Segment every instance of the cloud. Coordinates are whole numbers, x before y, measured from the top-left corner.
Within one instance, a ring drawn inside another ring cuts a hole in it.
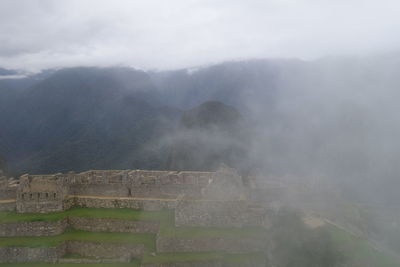
[[[38,0],[2,0],[0,4],[0,65],[5,67],[35,69],[79,65],[129,65],[141,68],[155,68],[166,69],[198,65],[233,59],[269,57],[289,57],[314,58],[327,55],[365,53],[376,51],[396,50],[400,42],[399,36],[400,20],[396,12],[400,6],[399,1],[389,0],[378,1],[366,0],[333,1],[299,0],[251,0],[247,1],[233,0],[177,0],[165,1],[159,0],[137,1],[120,0],[112,1],[88,0],[62,0],[58,1]]]

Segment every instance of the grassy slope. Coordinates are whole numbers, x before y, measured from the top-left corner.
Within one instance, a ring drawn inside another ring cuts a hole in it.
[[[93,242],[102,242],[121,243],[144,244],[148,251],[155,251],[155,234],[138,234],[118,233],[96,232],[89,232],[73,230],[69,230],[64,233],[60,235],[54,236],[32,237],[0,237],[0,246],[15,247],[54,247],[68,240],[75,240]]]
[[[14,212],[0,212],[0,223],[19,222],[46,221],[57,221],[65,218],[69,216],[81,217],[102,218],[108,218],[125,219],[132,220],[155,221],[163,221],[169,215],[170,211],[141,211],[129,209],[109,209],[87,208],[81,208],[77,207],[66,211],[46,214],[34,214],[26,213],[22,214]]]
[[[400,261],[387,254],[384,253],[377,250],[370,245],[366,239],[359,237],[355,236],[332,225],[326,225],[335,243],[340,247],[348,261],[348,266],[355,267],[400,267]]]
[[[65,212],[49,214],[18,214],[14,212],[0,212],[0,223],[28,221],[56,221],[64,218],[68,216],[125,219],[136,220],[161,221],[160,235],[171,237],[191,238],[214,237],[222,237],[241,238],[245,237],[258,238],[266,238],[266,232],[258,228],[248,228],[244,229],[232,228],[213,228],[190,227],[174,228],[174,217],[172,211],[137,211],[129,209],[103,209],[75,208]],[[97,242],[107,242],[143,244],[145,245],[147,252],[143,259],[145,263],[221,260],[229,262],[239,262],[257,258],[263,258],[261,254],[252,254],[232,255],[215,252],[193,253],[161,253],[151,257],[150,252],[155,251],[155,234],[147,234],[105,233],[70,230],[58,236],[44,237],[22,237],[0,238],[0,246],[21,246],[38,247],[55,246],[67,240],[77,240]],[[337,228],[331,224],[327,226],[332,235],[333,239],[343,250],[349,261],[349,266],[354,267],[396,267],[400,266],[399,262],[387,255],[376,250],[368,244],[366,240],[355,236]],[[0,264],[0,266],[46,266],[42,264]],[[132,264],[93,264],[94,266],[135,266],[133,262]],[[76,264],[59,264],[56,266],[80,266]],[[93,266],[90,264],[84,264],[88,267]]]
[[[111,218],[150,221],[160,221],[161,226],[160,235],[171,237],[192,238],[209,238],[218,237],[241,238],[245,237],[258,238],[265,238],[265,230],[258,228],[224,228],[210,227],[206,228],[196,227],[188,227],[174,228],[174,215],[172,211],[138,211],[130,209],[105,209],[83,208],[74,208],[64,212],[48,214],[20,214],[13,212],[0,212],[0,223],[43,221],[57,221],[65,218],[69,216],[81,217],[104,218]],[[76,240],[98,242],[132,243],[137,244],[145,244],[147,252],[142,261],[146,263],[201,261],[218,260],[233,262],[237,262],[253,258],[255,254],[230,255],[219,252],[189,253],[161,253],[151,257],[150,253],[155,251],[155,234],[149,234],[106,233],[100,232],[89,232],[73,230],[69,230],[61,235],[45,237],[0,237],[0,246],[52,247],[56,246],[67,240]],[[42,266],[35,264],[0,264],[0,266]],[[93,266],[135,266],[124,264],[117,265],[103,264],[94,264]],[[75,264],[59,264],[56,266],[79,266]],[[85,264],[84,266],[92,266]]]

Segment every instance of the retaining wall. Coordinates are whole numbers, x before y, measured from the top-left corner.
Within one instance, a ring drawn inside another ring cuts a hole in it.
[[[159,227],[159,222],[147,221],[138,221],[121,219],[99,218],[69,217],[68,222],[71,227],[78,230],[97,232],[115,232],[138,233],[158,233]]]
[[[78,196],[74,198],[73,202],[75,206],[85,207],[92,208],[129,208],[137,210],[146,210],[153,211],[165,209],[175,209],[177,202],[175,199],[146,199],[120,198],[116,199],[108,198],[104,199],[92,197],[82,197]]]
[[[16,209],[16,201],[14,200],[6,202],[0,202],[0,211],[15,211]]]
[[[247,201],[179,201],[175,210],[175,224],[177,227],[182,226],[188,226],[192,227],[196,226],[201,227],[243,227],[260,226],[264,225],[266,215],[264,209],[251,208]]]
[[[167,237],[163,237],[157,236],[156,244],[158,252],[162,253],[173,252],[201,252],[218,251],[230,253],[248,253],[252,252],[265,251],[266,247],[265,240],[260,239],[248,238],[185,238]]]
[[[67,219],[57,221],[48,221],[26,222],[22,222],[6,223],[0,224],[0,237],[5,237],[28,236],[50,236],[62,234],[68,226]]]
[[[16,247],[0,247],[0,262],[14,262],[12,263],[19,262],[41,262],[56,263],[60,257],[64,256],[66,252],[66,243],[57,247],[43,248]]]
[[[66,252],[70,254],[77,254],[86,257],[112,258],[128,259],[135,258],[140,258],[144,255],[145,248],[143,244],[128,244],[106,243],[89,242],[77,241],[68,241],[67,244]]]
[[[95,232],[115,232],[138,233],[158,233],[159,227],[159,222],[147,221],[140,221],[120,219],[100,218],[69,217],[63,220],[55,221],[20,222],[6,223],[0,224],[0,237],[36,236],[52,236],[61,234],[69,227],[79,230]]]

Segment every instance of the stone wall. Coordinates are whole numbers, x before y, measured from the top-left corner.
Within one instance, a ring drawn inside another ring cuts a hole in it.
[[[127,170],[123,171],[88,171],[72,176],[70,184],[70,193],[76,195],[107,196],[134,197],[148,197],[171,198],[175,198],[179,195],[186,194],[196,197],[200,197],[202,187],[206,185],[208,180],[212,177],[213,173],[209,172],[187,172],[165,171],[128,170]]]
[[[159,222],[145,221],[137,221],[120,219],[100,218],[91,218],[73,217],[69,217],[68,220],[70,227],[78,230],[98,232],[115,232],[138,233],[158,233],[159,229]]]
[[[66,174],[42,175],[30,175],[26,174],[20,177],[16,193],[16,197],[17,203],[16,208],[19,213],[45,213],[61,211],[63,210],[63,202],[69,193],[69,185],[70,177]]]
[[[67,219],[52,222],[50,221],[24,222],[6,223],[0,224],[0,237],[26,236],[47,236],[58,235],[64,232],[68,225]]]
[[[218,251],[230,253],[247,253],[261,251],[265,251],[266,247],[265,240],[252,238],[187,238],[165,237],[158,236],[156,241],[157,251],[161,253],[178,252],[201,252]]]
[[[22,213],[43,213],[60,212],[64,210],[63,201],[59,200],[48,201],[46,200],[42,200],[34,199],[36,200],[24,201],[17,201],[16,206],[16,208],[17,212]]]
[[[19,213],[44,213],[60,211],[70,207],[73,203],[66,201],[71,196],[80,196],[132,198],[175,199],[179,198],[194,199],[231,200],[246,199],[248,193],[245,189],[241,178],[234,169],[224,168],[216,172],[190,172],[168,171],[125,170],[89,171],[77,174],[73,173],[48,175],[24,175],[20,177],[19,182],[1,179],[0,191],[4,191],[0,198],[16,199],[17,203],[16,208]],[[131,202],[123,201],[122,205],[135,207],[135,205],[140,207],[150,204],[149,208],[160,203],[151,203]],[[88,199],[88,205],[99,205]],[[111,205],[104,201],[100,205]]]
[[[158,233],[159,229],[159,222],[147,221],[138,221],[121,219],[101,218],[92,218],[71,217],[57,221],[18,222],[0,224],[0,237],[32,236],[50,236],[62,234],[68,227],[78,230],[97,232],[114,232],[137,233]]]
[[[0,262],[6,263],[7,262],[13,263],[20,262],[41,262],[56,263],[60,257],[64,256],[66,252],[66,245],[64,244],[57,247],[41,248],[17,247],[0,247]]]
[[[0,211],[15,211],[16,207],[16,202],[15,200],[11,200],[9,201],[0,201]]]
[[[74,184],[70,186],[70,193],[73,195],[99,196],[111,196],[128,197],[129,195],[128,187],[126,185],[122,184]]]
[[[258,226],[263,226],[265,223],[265,216],[266,218],[265,210],[261,208],[251,207],[247,201],[189,201],[181,200],[177,205],[175,212],[175,224],[177,227],[182,226],[217,227],[235,227]]]
[[[66,250],[68,254],[77,254],[86,257],[112,258],[124,258],[128,260],[134,258],[141,258],[145,251],[144,244],[127,244],[105,243],[90,242],[74,241],[68,241]]]
[[[129,208],[137,210],[147,210],[152,211],[166,209],[174,209],[177,203],[176,199],[145,199],[123,198],[106,198],[86,197],[78,196],[71,200],[67,201],[73,201],[75,206],[93,208]]]

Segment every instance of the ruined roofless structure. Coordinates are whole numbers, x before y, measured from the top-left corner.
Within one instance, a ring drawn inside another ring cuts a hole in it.
[[[234,169],[224,168],[214,172],[194,172],[127,170],[91,171],[76,173],[45,175],[22,175],[19,180],[0,178],[0,210],[6,218],[8,214],[18,217],[18,213],[30,213],[21,217],[31,218],[41,213],[61,212],[58,220],[47,220],[44,214],[41,220],[3,221],[0,225],[0,236],[7,244],[0,247],[0,262],[94,263],[129,262],[136,260],[141,262],[141,267],[179,266],[191,266],[192,262],[175,264],[168,255],[180,255],[187,252],[200,256],[205,252],[216,251],[232,257],[251,255],[265,250],[264,230],[268,228],[267,209],[248,199],[254,191],[243,183],[242,178]],[[118,240],[110,241],[102,239],[104,233],[123,233],[130,239],[146,233],[156,247],[148,247],[140,242],[124,242],[118,234]],[[102,216],[98,217],[71,215],[74,210],[66,211],[72,207],[91,208],[113,208],[112,215],[104,216],[104,210],[97,210]],[[148,214],[165,214],[153,220],[119,218],[115,213],[120,208],[123,214],[129,214],[129,209]],[[32,246],[28,243],[14,244],[21,237],[27,239],[46,236],[50,240],[64,240],[56,245],[43,244],[39,247]],[[198,261],[195,266],[232,266],[222,264],[220,259],[212,261]],[[169,265],[148,263],[156,256],[165,257]],[[254,263],[252,258],[247,258],[251,261],[246,266],[265,266],[264,262]],[[198,237],[195,232],[199,230],[212,234]],[[95,240],[85,240],[86,235],[95,236]],[[77,235],[67,231],[72,230],[82,231]],[[193,234],[188,234],[189,229],[196,229]],[[219,233],[214,229],[228,229]],[[258,234],[253,236],[255,229]]]
[[[63,211],[75,206],[98,208],[130,208],[140,210],[176,209],[177,224],[188,225],[229,225],[240,226],[250,224],[261,224],[263,219],[259,216],[252,218],[259,221],[252,223],[248,217],[251,204],[248,200],[250,189],[243,184],[242,177],[232,168],[222,168],[215,172],[169,171],[123,170],[92,170],[76,174],[74,173],[46,175],[22,175],[18,181],[13,181],[2,178],[0,182],[0,210],[15,211],[19,213],[47,213]],[[229,212],[236,214],[232,220],[227,222],[222,218],[202,223],[201,213],[213,213],[213,208],[216,215],[223,209],[229,218]],[[195,210],[199,212],[198,217],[191,213]]]

